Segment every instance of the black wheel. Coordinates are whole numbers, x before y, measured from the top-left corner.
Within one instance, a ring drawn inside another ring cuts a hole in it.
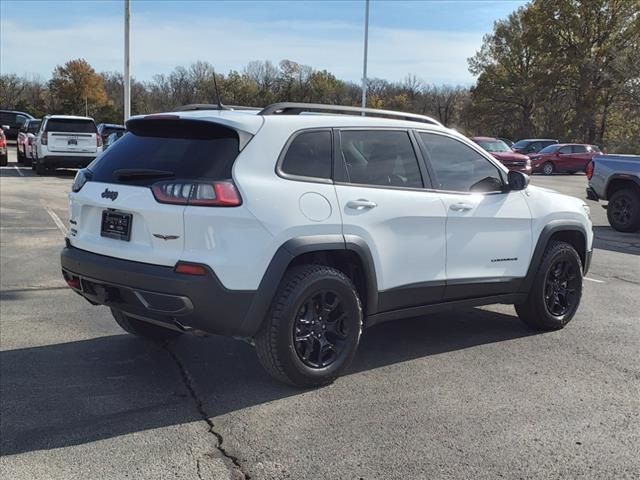
[[[550,162],[546,162],[542,167],[542,173],[545,175],[549,175],[553,174],[555,169],[554,164]]]
[[[269,314],[255,339],[257,355],[264,368],[275,378],[286,383],[300,387],[312,387],[326,385],[334,381],[349,365],[356,352],[362,328],[362,307],[356,290],[350,279],[341,271],[323,265],[303,265],[291,269],[282,280]]]
[[[2,156],[0,156],[0,166],[7,166],[8,164],[8,156],[6,155]]]
[[[134,318],[121,311],[114,309],[110,309],[115,320],[122,329],[131,334],[156,341],[163,341],[170,340],[182,335],[182,332],[159,326]]]
[[[20,144],[16,144],[17,159],[17,163],[22,163],[25,157],[20,148]]]
[[[612,195],[607,206],[607,215],[610,225],[616,230],[627,233],[636,231],[640,229],[640,192],[629,188],[619,190]]]
[[[47,171],[47,169],[42,163],[38,161],[35,166],[35,170],[37,175],[46,175]]]
[[[579,306],[582,290],[582,266],[580,258],[576,251],[570,244],[560,241],[552,241],[547,247],[527,300],[523,303],[515,306],[519,318],[530,327],[539,330],[555,330],[563,328],[574,316]]]

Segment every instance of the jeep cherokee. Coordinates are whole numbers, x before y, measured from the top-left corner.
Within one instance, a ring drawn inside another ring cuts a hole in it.
[[[284,103],[256,111],[214,107],[134,117],[127,122],[128,133],[75,177],[70,198],[70,230],[61,257],[62,273],[69,286],[93,304],[109,306],[116,322],[128,333],[165,341],[192,330],[243,338],[254,344],[261,364],[277,379],[303,388],[330,383],[343,372],[355,355],[362,329],[384,321],[420,316],[445,309],[499,303],[514,304],[519,317],[533,329],[561,329],[572,319],[580,303],[583,276],[590,264],[593,234],[588,207],[580,200],[529,185],[526,174],[510,171],[473,142],[429,117],[369,109]]]

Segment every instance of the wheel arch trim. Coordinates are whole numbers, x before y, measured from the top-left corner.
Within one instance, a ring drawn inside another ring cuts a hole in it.
[[[542,230],[539,236],[529,264],[528,270],[521,287],[523,293],[528,293],[530,290],[536,275],[546,248],[554,234],[565,232],[577,232],[581,234],[584,241],[584,253],[585,257],[581,259],[583,263],[583,268],[585,275],[589,265],[588,236],[584,225],[577,221],[559,220],[555,220],[546,225]]]
[[[354,235],[326,234],[295,237],[282,244],[276,251],[263,276],[248,312],[243,321],[242,330],[254,334],[258,332],[269,309],[282,279],[291,263],[298,257],[306,253],[333,251],[351,251],[358,255],[362,265],[366,283],[367,302],[366,306],[368,314],[377,313],[378,303],[378,293],[375,269],[373,257],[367,244],[362,238]]]

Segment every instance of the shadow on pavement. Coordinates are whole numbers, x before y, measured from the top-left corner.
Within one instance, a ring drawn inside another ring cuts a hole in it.
[[[75,342],[0,352],[1,384],[1,454],[5,455],[77,445],[145,430],[202,420],[183,381],[178,367],[166,348],[128,335],[117,335]],[[349,382],[348,375],[418,358],[532,335],[514,316],[477,309],[472,309],[376,326],[364,333],[358,354],[342,382]],[[251,346],[244,343],[217,336],[202,338],[185,336],[169,347],[194,380],[196,393],[208,407],[207,414],[212,417],[251,406],[286,398],[304,392],[273,381],[261,368]]]
[[[608,226],[593,226],[594,238],[594,248],[616,252],[636,255],[640,255],[640,233],[625,233],[619,232]]]

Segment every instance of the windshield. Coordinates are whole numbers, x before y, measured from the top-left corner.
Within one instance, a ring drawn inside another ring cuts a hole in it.
[[[477,142],[482,148],[491,153],[500,152],[511,152],[511,150],[506,143],[500,140],[481,140]]]
[[[548,153],[552,153],[558,150],[561,147],[558,145],[550,145],[546,147],[539,151],[540,154]]]

